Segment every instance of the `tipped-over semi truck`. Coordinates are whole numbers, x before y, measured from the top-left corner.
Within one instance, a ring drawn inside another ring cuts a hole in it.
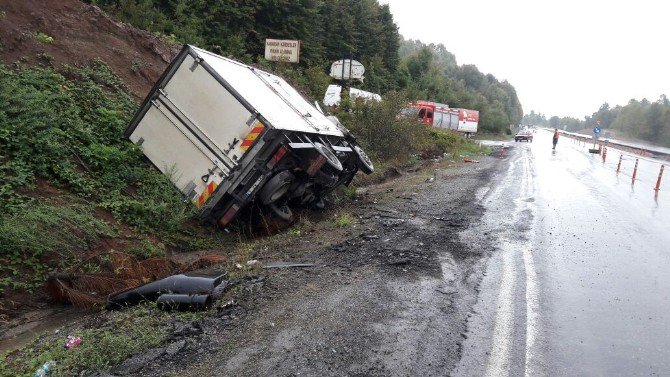
[[[202,216],[225,227],[253,202],[273,212],[279,217],[289,221],[292,216],[291,205],[323,207],[322,197],[340,185],[348,185],[359,169],[368,174],[374,169],[371,161],[350,133],[333,117],[328,117],[308,102],[281,77],[186,44],[171,63],[148,95],[126,130],[126,136],[141,147],[144,154],[159,170],[168,175],[174,184],[201,212]]]

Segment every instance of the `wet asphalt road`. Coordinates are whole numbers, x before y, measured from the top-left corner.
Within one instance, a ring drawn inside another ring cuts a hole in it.
[[[528,376],[599,376],[668,375],[670,371],[670,178],[667,173],[657,197],[653,189],[661,165],[651,160],[641,160],[637,180],[632,186],[631,175],[635,157],[624,156],[621,174],[615,172],[620,153],[612,149],[605,164],[600,156],[587,154],[587,146],[579,145],[568,139],[561,139],[555,152],[551,151],[551,135],[545,131],[537,131],[534,143],[511,143],[508,168],[482,194],[481,202],[487,211],[480,223],[460,234],[464,241],[483,233],[490,236],[499,248],[487,262],[485,275],[480,284],[478,300],[468,321],[468,329],[461,359],[451,375]]]

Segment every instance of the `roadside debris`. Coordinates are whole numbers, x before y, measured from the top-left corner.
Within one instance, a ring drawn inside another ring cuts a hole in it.
[[[469,158],[466,157],[462,160],[466,163],[479,163],[481,162],[477,160],[473,160]]]
[[[87,309],[105,306],[108,295],[113,294],[139,286],[144,282],[160,279],[173,274],[177,274],[224,262],[224,257],[217,255],[205,255],[190,263],[179,263],[167,258],[152,258],[140,261],[135,257],[125,253],[113,252],[108,255],[110,267],[114,272],[90,273],[85,273],[74,268],[66,272],[52,272],[47,275],[46,290],[55,301],[65,303],[71,303],[80,308]]]
[[[34,375],[36,377],[43,377],[49,374],[50,371],[55,367],[56,363],[55,361],[49,361],[45,363],[42,366],[37,369]]]
[[[167,310],[173,309],[182,310],[201,310],[206,308],[210,305],[212,300],[211,295],[215,288],[223,282],[224,275],[213,277],[188,276],[180,274],[139,286],[139,287],[126,290],[108,297],[106,307],[108,310],[117,309],[138,304],[143,301],[156,301],[160,309]]]
[[[77,337],[70,335],[68,335],[65,343],[64,346],[66,349],[70,349],[77,348],[81,342],[82,341],[81,337]]]
[[[272,262],[264,265],[263,266],[264,269],[279,268],[298,268],[311,267],[315,267],[316,265],[312,263],[301,263],[279,262]]]

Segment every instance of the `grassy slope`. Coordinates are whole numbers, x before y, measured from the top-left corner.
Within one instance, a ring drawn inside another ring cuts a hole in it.
[[[165,247],[181,250],[192,250],[213,244],[213,233],[187,223],[193,214],[193,209],[172,186],[168,179],[143,161],[139,150],[123,137],[122,133],[136,107],[126,88],[104,63],[97,61],[84,68],[11,68],[0,65],[0,173],[3,178],[0,184],[0,208],[3,214],[0,221],[0,295],[9,288],[33,290],[42,285],[44,272],[51,268],[65,269],[90,257],[100,238],[123,237],[124,243],[116,246],[142,257],[163,254]],[[89,266],[93,271],[104,266]]]

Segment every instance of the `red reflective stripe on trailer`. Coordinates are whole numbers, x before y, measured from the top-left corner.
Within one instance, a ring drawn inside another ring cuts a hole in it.
[[[240,146],[241,149],[245,151],[249,149],[255,142],[256,140],[264,130],[265,128],[261,123],[257,123],[258,125],[254,127],[251,131],[245,138]]]
[[[195,204],[199,208],[208,200],[211,195],[215,190],[217,186],[217,183],[212,181],[208,185],[203,191],[199,197],[198,198]]]

